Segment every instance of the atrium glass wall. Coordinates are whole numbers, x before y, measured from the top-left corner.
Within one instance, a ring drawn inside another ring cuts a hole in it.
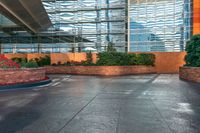
[[[130,18],[131,16],[130,25],[130,50],[133,51],[183,51],[185,47],[186,41],[190,38],[191,34],[191,5],[190,0],[130,0]]]
[[[130,41],[130,51],[184,51],[186,42],[191,37],[191,13],[191,0],[112,0],[42,0],[43,8],[39,15],[35,15],[29,11],[25,11],[29,14],[25,16],[31,18],[37,17],[41,18],[45,13],[46,17],[45,21],[52,23],[47,26],[43,25],[45,28],[40,31],[33,32],[24,25],[20,24],[6,16],[2,9],[0,11],[0,45],[1,53],[23,52],[40,52],[44,53],[57,52],[80,52],[89,47],[96,49],[97,52],[105,51],[107,44],[111,42],[117,50],[122,52],[127,51],[127,42]],[[34,25],[40,25],[40,23],[35,19]],[[130,22],[127,20],[129,14]],[[128,6],[129,1],[130,2],[129,9]],[[37,26],[33,27],[37,29]],[[128,40],[129,36],[131,40]],[[23,4],[21,4],[22,8]]]
[[[104,51],[108,43],[111,42],[114,44],[118,51],[125,51],[126,47],[126,25],[127,21],[126,12],[126,0],[70,0],[43,0],[43,3],[48,14],[56,30],[64,32],[75,35],[83,39],[90,40],[87,42],[81,41],[77,43],[72,44],[76,51],[81,51],[87,47],[92,47],[100,51]]]
[[[64,34],[58,33],[61,35],[56,35],[55,32],[54,28],[50,27],[48,31],[41,32],[34,34],[29,31],[27,31],[26,27],[23,25],[16,24],[15,22],[9,19],[5,16],[3,12],[0,12],[0,53],[35,53],[42,52],[40,53],[59,52],[67,52],[72,51],[72,47],[70,47],[70,43],[68,42],[76,42],[80,38],[73,36],[75,35]]]
[[[25,29],[25,27],[16,30],[7,26],[7,31],[1,30],[0,39],[2,51],[5,53],[20,52],[42,52],[46,53],[51,52],[79,52],[84,51],[85,48],[90,47],[94,48],[97,51],[104,51],[106,48],[108,43],[113,43],[117,50],[123,52],[127,49],[126,32],[127,32],[126,28],[127,20],[126,14],[126,9],[127,5],[126,0],[62,0],[42,0],[42,3],[51,21],[52,25],[48,30],[38,32],[33,34]],[[13,22],[7,19],[1,15],[0,20],[1,22],[5,22],[6,19],[8,23]],[[19,28],[19,25],[15,24],[15,27]],[[43,13],[41,11],[41,15],[36,15],[41,17]]]

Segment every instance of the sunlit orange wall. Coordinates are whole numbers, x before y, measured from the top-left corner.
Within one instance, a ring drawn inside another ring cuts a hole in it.
[[[186,54],[186,52],[154,52],[154,53],[156,57],[155,65],[157,73],[178,73],[179,71],[179,67],[184,65],[185,63],[184,59]]]
[[[152,53],[156,56],[155,65],[157,74],[158,73],[179,73],[179,67],[184,65],[185,63],[184,59],[186,54],[186,52],[145,52],[148,53]],[[136,52],[139,53],[141,52]]]
[[[55,64],[60,63],[62,64],[68,62],[75,61],[80,62],[86,60],[86,54],[84,53],[52,53],[51,56],[51,64]]]
[[[17,58],[27,58],[27,54],[23,54],[17,53],[15,54],[4,54],[6,58],[7,57],[8,59]]]
[[[193,34],[200,34],[200,0],[193,0]]]
[[[62,64],[64,63],[73,61],[78,62],[85,61],[86,59],[86,53],[53,53],[49,56],[51,56],[51,64],[57,64],[58,62]],[[93,61],[94,62],[96,62],[97,58],[96,55],[97,57],[96,53],[92,53]]]
[[[30,60],[36,58],[45,57],[47,55],[51,55],[49,54],[36,53],[29,53],[31,54],[27,54],[27,59]]]
[[[22,54],[18,53],[14,54],[10,53],[12,54],[4,54],[6,58],[7,57],[9,59],[11,59],[15,57],[18,58],[27,58],[29,60],[36,58],[45,57],[47,55],[51,55],[49,54],[44,54],[36,53]]]

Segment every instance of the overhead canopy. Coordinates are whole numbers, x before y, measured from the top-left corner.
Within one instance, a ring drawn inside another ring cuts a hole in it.
[[[34,33],[47,30],[48,28],[52,26],[52,24],[45,9],[44,8],[42,3],[41,0],[0,0],[0,9],[1,13],[17,24],[21,26],[24,26]]]
[[[2,19],[6,22],[0,24],[0,43],[7,43],[11,44],[12,43],[19,44],[40,43],[68,43],[87,42],[92,42],[88,40],[76,35],[71,35],[66,32],[62,33],[60,33],[64,31],[57,31],[54,29],[50,19],[41,1],[42,0],[0,0],[0,9],[1,21]]]

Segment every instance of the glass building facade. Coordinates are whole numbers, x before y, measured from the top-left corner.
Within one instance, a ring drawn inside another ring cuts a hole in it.
[[[192,4],[190,0],[110,0],[42,0],[41,4],[44,9],[35,14],[31,13],[32,9],[28,9],[28,4],[21,4],[25,7],[19,7],[26,9],[32,16],[27,23],[23,24],[19,23],[16,19],[16,13],[14,20],[6,11],[0,10],[0,45],[1,53],[23,53],[27,52],[32,53],[41,52],[39,53],[60,52],[82,52],[86,48],[90,47],[96,49],[97,52],[105,51],[108,43],[113,43],[115,48],[120,52],[131,51],[163,51],[161,52],[170,51],[183,51],[185,47],[186,41],[191,37],[192,25],[191,21],[192,15]],[[43,19],[46,13],[50,22],[45,18]],[[24,13],[24,19],[29,16]],[[31,22],[31,19],[35,20],[35,23]],[[6,2],[11,0],[1,0]],[[42,24],[43,20],[47,23]],[[26,27],[32,24],[32,27]],[[41,21],[37,21],[38,17]],[[34,32],[34,29],[39,29]]]
[[[191,4],[190,0],[131,0],[130,5],[130,18],[131,16],[130,25],[130,50],[133,51],[184,51],[186,41],[190,38],[191,34]]]
[[[54,26],[58,31],[65,32],[81,37],[83,39],[89,40],[89,42],[80,41],[74,44],[69,44],[70,48],[71,47],[79,48],[75,50],[80,52],[82,48],[89,47],[93,47],[100,51],[104,51],[108,43],[111,42],[114,44],[118,51],[125,51],[126,45],[126,18],[127,20],[126,13],[126,0],[66,0],[54,0],[50,2],[47,0],[43,0],[44,6]]]

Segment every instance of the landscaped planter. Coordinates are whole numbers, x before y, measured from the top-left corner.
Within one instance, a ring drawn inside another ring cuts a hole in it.
[[[15,84],[24,83],[39,81],[46,79],[45,72],[46,74],[45,68],[25,68],[23,69],[0,69],[0,86],[5,85]]]
[[[180,67],[179,72],[179,77],[182,79],[186,80],[200,83],[200,67]]]
[[[47,66],[46,69],[47,74],[69,74],[86,75],[99,75],[112,76],[123,75],[140,74],[145,74],[156,73],[155,67],[149,66]]]

